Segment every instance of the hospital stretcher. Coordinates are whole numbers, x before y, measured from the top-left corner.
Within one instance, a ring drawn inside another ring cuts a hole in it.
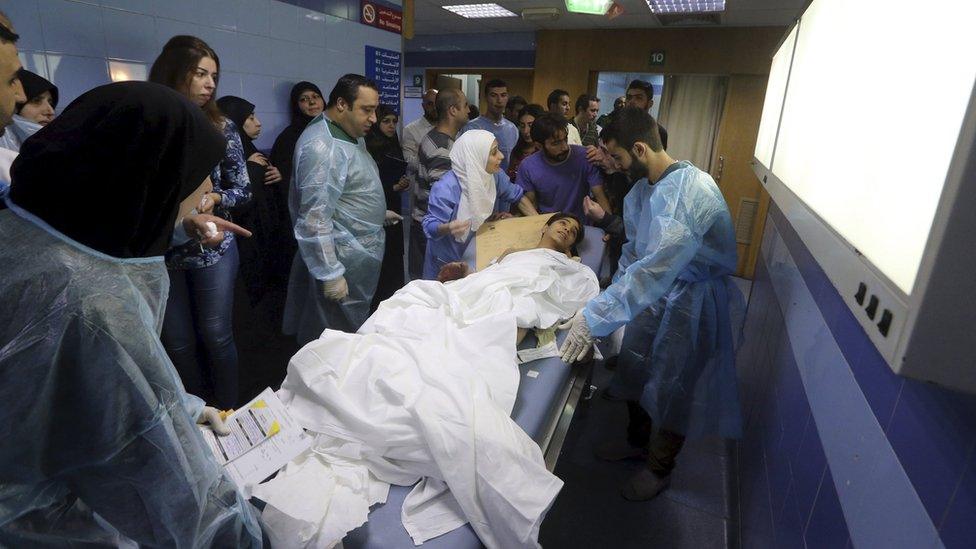
[[[543,451],[547,468],[553,471],[567,430],[579,400],[589,384],[590,365],[584,363],[569,367],[557,357],[536,360],[520,365],[520,382],[512,417],[523,430],[539,444]],[[367,523],[349,533],[343,541],[343,549],[405,549],[416,547],[401,523],[401,507],[412,486],[391,486],[387,501],[371,510]],[[448,533],[428,541],[421,546],[425,549],[461,549],[482,547],[471,525],[466,524]],[[582,261],[599,275],[604,253],[603,231],[594,227],[587,227],[584,241],[577,247]],[[475,243],[471,242],[464,258],[473,269],[475,265]],[[530,334],[519,348],[524,348],[535,345],[534,337]],[[558,337],[561,341],[565,334],[561,332]]]

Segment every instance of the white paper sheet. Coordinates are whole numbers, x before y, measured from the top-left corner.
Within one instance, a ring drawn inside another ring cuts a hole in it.
[[[268,387],[246,405],[227,417],[226,423],[232,432],[226,436],[216,436],[209,427],[200,426],[205,440],[218,460],[245,494],[249,495],[252,486],[268,477],[311,446],[312,440],[294,420],[272,390]]]

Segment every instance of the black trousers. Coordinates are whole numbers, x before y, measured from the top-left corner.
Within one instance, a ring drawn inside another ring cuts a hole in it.
[[[661,428],[654,432],[652,419],[637,401],[627,401],[629,419],[627,432],[629,444],[634,447],[647,447],[649,455],[647,467],[660,476],[668,476],[674,468],[676,459],[685,441],[685,436]]]

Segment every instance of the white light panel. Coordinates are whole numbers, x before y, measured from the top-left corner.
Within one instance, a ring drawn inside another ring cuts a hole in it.
[[[465,18],[489,18],[512,17],[517,17],[517,15],[509,10],[495,3],[485,3],[481,4],[453,5],[442,6],[442,8]]]
[[[725,0],[645,0],[652,12],[657,13],[699,13],[720,12],[725,10]]]
[[[802,17],[771,171],[809,207],[907,295],[911,293],[976,76],[976,55],[972,55],[972,22],[976,17],[976,2],[960,0],[946,4],[938,23],[920,21],[915,0],[891,0],[879,8],[876,3],[838,0],[814,0]]]
[[[755,156],[767,169],[771,168],[774,146],[785,94],[791,61],[798,27],[794,27],[775,55],[772,60],[763,109],[755,151]]]

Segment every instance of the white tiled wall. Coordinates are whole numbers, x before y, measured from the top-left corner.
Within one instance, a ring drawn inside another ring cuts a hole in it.
[[[11,18],[20,37],[18,44],[23,66],[53,81],[59,88],[61,109],[86,90],[110,81],[113,70],[117,77],[125,73],[134,78],[144,75],[166,41],[174,35],[188,34],[200,37],[215,49],[221,60],[221,79],[217,95],[239,95],[254,103],[264,127],[256,146],[266,150],[289,121],[287,98],[292,85],[299,80],[313,81],[327,95],[340,75],[350,72],[363,74],[365,44],[401,51],[401,35],[368,27],[354,21],[272,0],[0,0],[0,9]]]

